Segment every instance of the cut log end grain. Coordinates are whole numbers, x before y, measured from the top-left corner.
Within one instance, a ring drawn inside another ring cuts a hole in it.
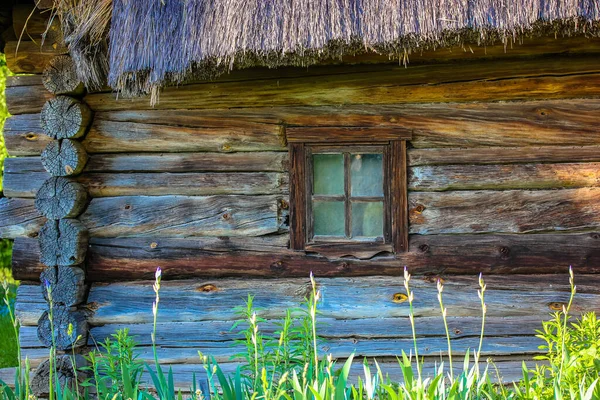
[[[50,220],[41,228],[39,233],[40,255],[40,262],[47,266],[72,266],[80,264],[84,261],[88,243],[89,237],[88,231],[82,223],[76,220],[68,219],[63,219],[59,220]]]
[[[57,139],[79,138],[85,134],[91,118],[91,111],[87,105],[73,98],[66,96],[59,96],[46,102],[41,113],[41,126],[43,131],[52,138]]]
[[[47,267],[40,275],[41,286],[42,292],[46,301],[50,301],[47,285],[51,288],[51,295],[53,303],[68,306],[73,306],[82,303],[85,299],[86,292],[85,279],[85,274],[84,270],[78,267],[56,266],[58,267]]]
[[[70,56],[65,55],[61,55],[52,59],[44,70],[43,75],[42,82],[45,88],[52,93],[58,95],[81,95],[84,91],[84,85],[78,77],[76,71],[76,67],[74,62]]]
[[[67,176],[79,174],[83,169],[88,159],[87,153],[81,143],[77,141],[69,139],[56,140],[49,143],[41,154],[41,161],[45,169],[53,176]]]
[[[73,357],[70,355],[61,355],[56,357],[52,379],[58,381],[62,390],[66,387],[74,392],[77,386],[75,382],[82,383],[86,379],[88,375],[85,370],[80,369],[87,365],[84,357],[80,355]],[[39,365],[30,381],[31,393],[37,397],[47,397],[49,393],[50,371],[50,361],[46,360]],[[75,366],[72,364],[75,359]]]
[[[38,211],[44,216],[50,219],[72,218],[78,216],[83,210],[87,201],[87,193],[84,187],[80,184],[63,177],[51,177],[44,182],[36,194],[35,205]]]
[[[54,306],[52,309],[52,315],[50,315],[50,310],[45,311],[40,318],[38,322],[37,332],[38,338],[43,345],[49,347],[55,345],[58,350],[68,350],[85,345],[87,341],[88,331],[88,324],[84,313],[80,311],[72,311],[70,307],[62,306]]]

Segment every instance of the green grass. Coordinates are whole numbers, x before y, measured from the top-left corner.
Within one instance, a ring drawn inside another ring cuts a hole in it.
[[[0,368],[17,365],[17,344],[10,321],[7,307],[2,300],[0,303],[0,338],[4,339],[0,341]],[[4,55],[0,53],[0,192],[2,187],[2,179],[3,161],[8,155],[4,146],[4,142],[2,133],[4,124],[4,120],[8,117],[4,93],[6,77],[9,73],[8,69],[5,62]],[[11,257],[12,243],[8,240],[0,238],[0,282],[8,281],[11,288],[10,292],[15,293],[17,284],[12,277],[11,270]],[[4,299],[4,291],[0,285],[0,299]],[[14,303],[14,296],[11,296],[11,307]]]

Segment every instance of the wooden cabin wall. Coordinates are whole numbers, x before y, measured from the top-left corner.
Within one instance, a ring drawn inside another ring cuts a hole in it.
[[[564,272],[570,264],[584,272],[597,272],[600,267],[599,237],[600,213],[600,136],[597,125],[600,106],[600,66],[595,55],[435,64],[405,68],[392,65],[333,66],[308,69],[242,71],[212,82],[165,89],[156,108],[150,107],[148,99],[117,99],[111,92],[89,93],[83,100],[95,111],[92,125],[83,143],[90,156],[85,172],[75,179],[85,185],[92,199],[81,218],[91,233],[87,277],[93,281],[148,278],[159,265],[168,277],[247,275],[262,276],[306,276],[310,270],[322,275],[400,274],[405,264],[416,273],[513,273]],[[399,125],[414,130],[408,154],[410,249],[396,258],[379,257],[369,260],[334,260],[288,251],[287,201],[288,190],[286,126]],[[36,235],[44,220],[32,206],[35,193],[47,176],[37,156],[50,140],[40,130],[39,113],[48,96],[37,76],[12,77],[6,90],[11,117],[4,128],[8,152],[17,158],[7,159],[0,236],[15,238],[15,273],[19,279],[37,279],[42,266],[35,263]]]
[[[191,278],[163,284],[160,318],[161,361],[173,363],[179,383],[199,372],[197,349],[227,361],[235,334],[227,333],[234,315],[223,312],[243,302],[249,292],[257,295],[256,304],[269,309],[265,330],[273,329],[273,321],[304,298],[309,270],[314,272],[325,291],[323,350],[342,357],[357,349],[360,355],[375,357],[394,375],[393,364],[385,361],[411,345],[407,308],[392,301],[394,293],[402,291],[402,279],[382,277],[347,278],[360,275],[401,275],[405,264],[413,273],[445,276],[452,320],[453,346],[458,356],[474,345],[479,326],[476,272],[489,274],[486,354],[494,356],[500,371],[517,371],[523,358],[540,353],[534,331],[549,311],[560,309],[568,298],[567,275],[515,275],[564,273],[571,264],[578,275],[600,272],[600,69],[598,40],[574,46],[573,55],[545,54],[541,45],[537,57],[457,60],[449,56],[436,63],[403,67],[392,65],[333,66],[297,69],[239,71],[213,82],[191,84],[165,90],[157,107],[150,107],[148,99],[118,99],[110,92],[87,93],[84,100],[94,112],[92,126],[82,142],[90,157],[83,173],[73,179],[83,184],[92,198],[81,218],[91,233],[85,276],[91,285],[87,302],[77,308],[87,315],[91,330],[85,351],[121,327],[129,327],[141,342],[142,358],[149,358],[150,307],[153,297],[150,281],[159,265],[166,279]],[[369,260],[333,259],[288,250],[288,163],[286,127],[316,126],[404,126],[414,131],[408,150],[409,251],[393,257],[377,256]],[[47,305],[37,284],[43,267],[39,261],[38,233],[45,220],[34,207],[35,193],[49,176],[40,163],[40,153],[52,139],[42,133],[39,113],[51,94],[42,86],[40,75],[10,77],[6,93],[11,116],[3,132],[10,156],[4,169],[4,196],[0,201],[0,237],[14,238],[14,277],[32,283],[20,285],[17,308],[21,322],[21,347],[35,367],[48,353],[37,338],[36,325]],[[418,292],[417,329],[427,335],[420,353],[433,360],[446,342],[434,304],[436,278],[413,280]],[[598,277],[581,275],[574,312],[598,308]],[[24,53],[8,63],[18,70],[22,64],[36,74],[49,57]],[[216,276],[281,277],[271,282],[242,280],[205,280]],[[170,343],[174,329],[186,343]],[[505,274],[512,274],[508,289]]]

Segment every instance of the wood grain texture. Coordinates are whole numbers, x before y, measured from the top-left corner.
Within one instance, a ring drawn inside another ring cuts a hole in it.
[[[40,214],[49,219],[73,218],[81,214],[87,203],[88,195],[84,187],[80,184],[63,177],[52,177],[44,182],[36,194],[35,205]]]
[[[600,146],[564,146],[540,146],[506,147],[452,148],[409,149],[408,154],[408,162],[410,166],[461,164],[474,164],[478,165],[487,164],[532,163],[563,163],[600,161]]]
[[[77,75],[76,66],[72,58],[67,55],[62,55],[53,58],[45,69],[44,68],[42,83],[47,90],[56,95],[70,95],[75,96],[82,95],[85,89],[83,82],[81,82]]]
[[[600,111],[600,99],[575,99],[498,103],[371,105],[348,105],[313,107],[278,107],[218,110],[154,110],[99,112],[86,142],[88,153],[149,151],[158,152],[258,150],[266,146],[271,149],[285,150],[283,134],[279,125],[283,123],[299,127],[312,125],[357,126],[392,125],[414,129],[412,145],[419,148],[409,151],[410,165],[414,165],[412,153],[443,159],[448,155],[448,163],[462,163],[455,150],[442,147],[467,147],[475,149],[461,157],[473,163],[501,163],[521,160],[530,162],[598,161],[596,146],[600,146],[596,117]],[[34,140],[44,140],[39,123],[39,115],[18,115],[7,120],[5,135],[9,152],[14,155],[38,155],[44,146]],[[433,151],[433,155],[420,148],[442,148]],[[515,148],[519,146],[528,146],[514,152],[503,147]],[[476,149],[481,146],[495,146],[492,150]]]
[[[545,190],[469,191],[458,191],[443,193],[421,192],[409,192],[409,213],[410,233],[417,234],[480,233],[493,232],[516,233],[526,233],[548,231],[576,231],[597,229],[600,225],[600,188],[583,188],[581,189]]]
[[[38,337],[41,343],[46,347],[50,347],[54,346],[59,350],[63,351],[82,346],[86,344],[88,335],[88,325],[84,313],[77,311],[73,311],[70,307],[58,306],[53,307],[51,318],[49,311],[45,311],[40,318],[37,329]],[[72,332],[68,332],[71,325]]]
[[[292,127],[286,128],[286,137],[289,143],[304,142],[314,142],[319,143],[328,142],[332,143],[337,142],[347,142],[351,143],[362,142],[374,142],[396,140],[410,140],[412,137],[412,130],[398,126],[357,127],[339,127],[333,126],[331,127]]]
[[[43,132],[54,139],[62,139],[79,138],[83,136],[86,132],[92,117],[92,113],[86,104],[68,96],[58,96],[47,101],[44,105],[41,112],[41,127]]]
[[[37,210],[35,207],[33,199],[5,198],[0,198],[0,237],[5,238],[12,239],[16,237],[24,236],[35,237],[37,233],[46,220]]]
[[[88,159],[88,155],[79,141],[68,139],[56,140],[48,144],[41,155],[41,162],[45,170],[49,172],[52,176],[66,176],[77,175],[81,173]]]
[[[259,171],[284,171],[284,165],[287,165],[287,153],[261,152],[257,153],[208,154],[196,153],[145,155],[115,154],[91,156],[83,175],[71,178],[84,186],[91,196],[98,197],[133,195],[203,195],[226,194],[286,194],[288,190],[288,173],[258,172]],[[39,157],[7,158],[4,174],[4,194],[8,197],[33,198],[41,186],[51,176],[46,172]]]
[[[258,247],[241,238],[229,245],[235,238],[213,242],[201,240],[149,238],[145,239],[92,239],[88,255],[88,276],[90,280],[112,281],[126,277],[130,279],[151,279],[157,265],[161,265],[167,277],[222,276],[306,276],[311,272],[325,276],[361,276],[373,274],[402,275],[404,265],[416,273],[450,273],[454,274],[501,273],[554,273],[564,271],[569,264],[582,273],[594,273],[600,271],[599,233],[578,234],[506,235],[453,235],[411,236],[409,251],[392,257],[375,257],[367,261],[308,256],[286,249],[286,243],[275,246],[265,243]],[[284,235],[276,240],[286,240]]]
[[[201,126],[175,126],[160,124],[115,122],[95,118],[88,134],[83,143],[89,153],[100,152],[196,152],[200,151],[217,152],[285,150],[285,140],[282,128],[276,125],[260,124],[244,121],[222,120],[205,120]]]
[[[600,80],[600,70],[595,57],[569,57],[567,62],[560,57],[549,59],[522,59],[490,63],[476,62],[392,68],[385,65],[380,73],[367,72],[355,73],[349,68],[348,73],[331,76],[232,82],[216,82],[197,84],[165,89],[156,108],[162,109],[193,108],[260,107],[298,105],[371,104],[489,101],[535,99],[580,98],[600,95],[595,82]],[[91,108],[96,111],[150,109],[150,102],[145,98],[116,102],[114,94],[90,94],[85,98]]]
[[[290,220],[290,248],[293,250],[303,250],[305,245],[307,234],[306,220],[307,204],[308,199],[306,193],[307,189],[306,184],[306,157],[304,143],[292,143],[289,148],[290,158],[290,194],[289,198]]]
[[[88,280],[93,281],[115,281],[125,279],[152,279],[157,265],[162,267],[166,279],[200,277],[244,276],[263,277],[285,276],[306,277],[311,271],[320,276],[363,276],[377,274],[401,277],[405,264],[413,273],[428,274],[477,274],[481,272],[488,274],[522,274],[563,273],[570,264],[577,273],[600,273],[600,232],[570,234],[496,235],[410,235],[409,251],[398,255],[394,258],[379,256],[367,260],[339,259],[300,254],[287,249],[288,235],[282,235],[251,238],[235,237],[184,239],[172,239],[156,237],[142,238],[92,238],[88,252]],[[16,238],[13,250],[13,275],[19,280],[36,280],[44,267],[39,262],[39,247],[36,239]]]
[[[69,307],[77,305],[81,303],[85,300],[87,292],[87,287],[85,284],[85,274],[84,270],[78,267],[64,266],[55,266],[51,267],[46,267],[40,275],[41,289],[45,300],[49,302],[48,291],[45,287],[47,281],[51,288],[51,295],[53,304],[63,305]]]
[[[85,226],[77,220],[73,219],[61,219],[59,220],[48,220],[40,230],[39,235],[40,263],[50,267],[59,266],[75,266],[83,263],[87,250],[89,235]]]
[[[164,153],[146,154],[142,153],[108,154],[92,155],[86,167],[86,172],[213,172],[282,172],[288,170],[288,152],[240,152],[238,153]]]
[[[30,86],[13,86],[5,88],[5,95],[8,112],[12,115],[40,113],[45,103],[49,100],[53,98],[52,94],[45,89],[43,85]]]
[[[409,247],[408,224],[407,172],[406,149],[407,151],[406,141],[393,141],[390,145],[390,152],[391,156],[390,161],[392,164],[390,170],[391,174],[390,179],[391,213],[392,241],[395,252],[403,252],[408,251]]]
[[[285,195],[288,191],[288,181],[287,174],[258,172],[254,173],[208,173],[87,173],[77,178],[93,197],[129,196],[133,195],[148,196],[181,195],[197,196],[210,195],[227,195],[240,194],[251,195],[274,194]]]
[[[158,321],[163,324],[204,322],[207,330],[212,326],[222,327],[222,320],[231,323],[240,317],[234,309],[251,294],[255,295],[255,306],[260,310],[260,316],[268,320],[283,318],[288,307],[297,307],[309,291],[309,279],[305,277],[292,279],[255,280],[249,279],[227,279],[164,281],[161,290],[161,304]],[[398,303],[393,301],[394,294],[405,292],[402,276],[395,279],[382,276],[351,278],[326,278],[317,276],[316,280],[323,294],[319,318],[335,325],[326,329],[327,337],[337,338],[350,337],[354,334],[358,337],[400,338],[409,336],[408,302]],[[557,303],[568,301],[570,290],[566,267],[561,275],[511,275],[508,288],[506,275],[483,275],[487,285],[486,298],[491,323],[490,332],[501,334],[500,319],[513,317],[527,325],[531,317],[545,318]],[[152,287],[153,280],[93,285],[88,300],[89,324],[94,327],[109,324],[151,324],[153,316],[149,308],[155,296]],[[444,275],[444,298],[451,324],[462,323],[461,332],[453,332],[452,337],[459,338],[469,336],[469,318],[479,319],[481,310],[478,295],[478,275],[464,276]],[[437,276],[413,276],[411,286],[415,294],[415,316],[429,327],[440,315],[437,299]],[[23,284],[18,288],[16,311],[24,326],[35,326],[46,305],[38,285]],[[599,279],[597,275],[576,274],[575,279],[578,290],[572,309],[574,314],[596,309],[600,301]],[[368,326],[370,321],[384,319],[404,327],[396,329],[385,329],[385,325]],[[427,336],[443,336],[440,325],[420,334]],[[518,324],[505,326],[508,332],[516,334],[526,328],[515,328]],[[215,328],[213,339],[202,337],[205,341],[220,341],[221,331]],[[357,326],[345,325],[344,320],[356,320]]]
[[[15,41],[10,41],[6,43],[4,51],[6,56],[6,63],[11,72],[23,74],[41,74],[54,56],[67,53],[66,47],[58,46],[55,48],[51,45],[40,46],[41,40],[37,42],[29,41],[21,41],[20,43]]]
[[[284,219],[283,210],[279,209],[279,197],[273,195],[257,196],[131,196],[100,198],[94,198],[80,219],[89,229],[92,237],[160,236],[173,237],[198,236],[256,236],[278,232]]]
[[[21,115],[14,115],[5,120],[4,130],[3,134],[6,148],[10,156],[39,156],[43,150],[52,139],[43,133],[41,127],[40,114],[23,114]]]
[[[494,190],[517,189],[545,189],[595,187],[600,186],[600,163],[590,163],[535,164],[491,165],[470,165],[419,166],[410,168],[409,172],[408,189],[416,191],[440,191],[489,189]]]

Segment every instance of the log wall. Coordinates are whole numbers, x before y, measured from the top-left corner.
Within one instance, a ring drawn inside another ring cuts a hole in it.
[[[39,74],[9,77],[6,93],[11,118],[6,121],[4,136],[9,155],[4,168],[4,198],[0,198],[0,237],[14,238],[13,270],[16,278],[32,283],[21,286],[17,306],[22,326],[21,347],[35,366],[48,353],[36,336],[48,305],[36,283],[43,276],[76,276],[77,287],[67,293],[77,305],[77,317],[92,329],[85,350],[121,327],[130,327],[143,347],[142,358],[148,358],[152,292],[150,280],[159,265],[165,279],[196,278],[163,283],[159,335],[161,361],[175,363],[175,379],[181,383],[200,370],[196,352],[198,348],[224,362],[232,352],[231,310],[253,292],[256,304],[268,308],[264,329],[271,332],[285,308],[296,306],[306,293],[307,274],[333,278],[319,282],[325,294],[322,350],[343,358],[356,349],[358,355],[378,357],[386,370],[399,374],[387,360],[411,346],[406,304],[393,303],[394,294],[403,292],[401,279],[388,277],[403,274],[403,266],[425,278],[416,281],[420,354],[432,361],[446,343],[435,307],[435,282],[440,275],[447,281],[454,349],[458,356],[477,344],[479,307],[472,275],[481,272],[490,275],[486,351],[507,375],[520,368],[520,359],[539,353],[535,330],[548,312],[558,309],[568,300],[565,273],[570,264],[578,275],[600,273],[600,86],[599,41],[577,38],[567,41],[543,40],[527,50],[519,48],[512,55],[493,47],[486,53],[425,53],[413,56],[421,61],[407,68],[361,60],[365,64],[320,66],[308,69],[250,70],[234,72],[213,82],[193,83],[165,90],[157,107],[151,109],[148,99],[118,99],[109,91],[84,94],[81,87],[63,88],[61,81],[40,75],[51,63],[67,68],[61,47],[37,49],[31,41],[6,60],[13,71]],[[368,255],[365,259],[307,254],[289,249],[289,160],[286,130],[318,132],[328,127],[403,129],[413,135],[408,147],[408,186],[409,248],[406,253]],[[77,204],[79,235],[64,249],[57,239],[61,224],[48,221],[38,210],[41,198],[60,213],[65,207],[47,186],[54,181],[48,170],[89,198],[85,205]],[[67,132],[49,132],[48,105],[55,94],[80,97],[62,99],[81,107],[77,124]],[[575,312],[599,309],[596,275],[586,275],[579,283]],[[68,265],[46,270],[48,248],[58,248]],[[268,281],[218,280],[214,277],[241,276],[281,278]],[[63,148],[61,138],[76,138],[75,144]],[[234,370],[235,362],[224,365],[224,370]]]
[[[517,272],[560,272],[570,265],[586,273],[600,269],[600,137],[596,123],[600,105],[596,57],[582,56],[566,59],[557,56],[550,59],[504,60],[416,66],[406,69],[385,65],[317,68],[309,73],[286,68],[269,74],[241,72],[212,83],[199,83],[165,90],[156,109],[149,109],[147,99],[115,100],[111,93],[90,93],[83,98],[95,114],[89,132],[81,141],[89,159],[82,174],[71,179],[83,185],[92,198],[81,218],[91,233],[89,279],[107,281],[123,276],[133,279],[150,277],[154,266],[161,264],[176,277],[243,274],[260,276],[277,275],[303,276],[311,269],[325,275],[400,274],[404,264],[419,272],[475,273],[480,271]],[[288,164],[286,127],[301,128],[310,126],[400,126],[413,132],[408,152],[409,221],[410,250],[393,258],[378,255],[371,260],[334,259],[288,251]],[[15,260],[17,278],[33,278],[37,266],[22,267],[31,256],[18,251],[22,242],[33,240],[44,221],[33,206],[33,197],[49,177],[38,154],[52,141],[43,132],[40,114],[47,95],[39,77],[10,78],[7,94],[12,117],[7,121],[5,135],[9,152],[17,157],[6,160],[3,217],[2,236],[17,238]],[[570,85],[580,80],[586,85]]]

